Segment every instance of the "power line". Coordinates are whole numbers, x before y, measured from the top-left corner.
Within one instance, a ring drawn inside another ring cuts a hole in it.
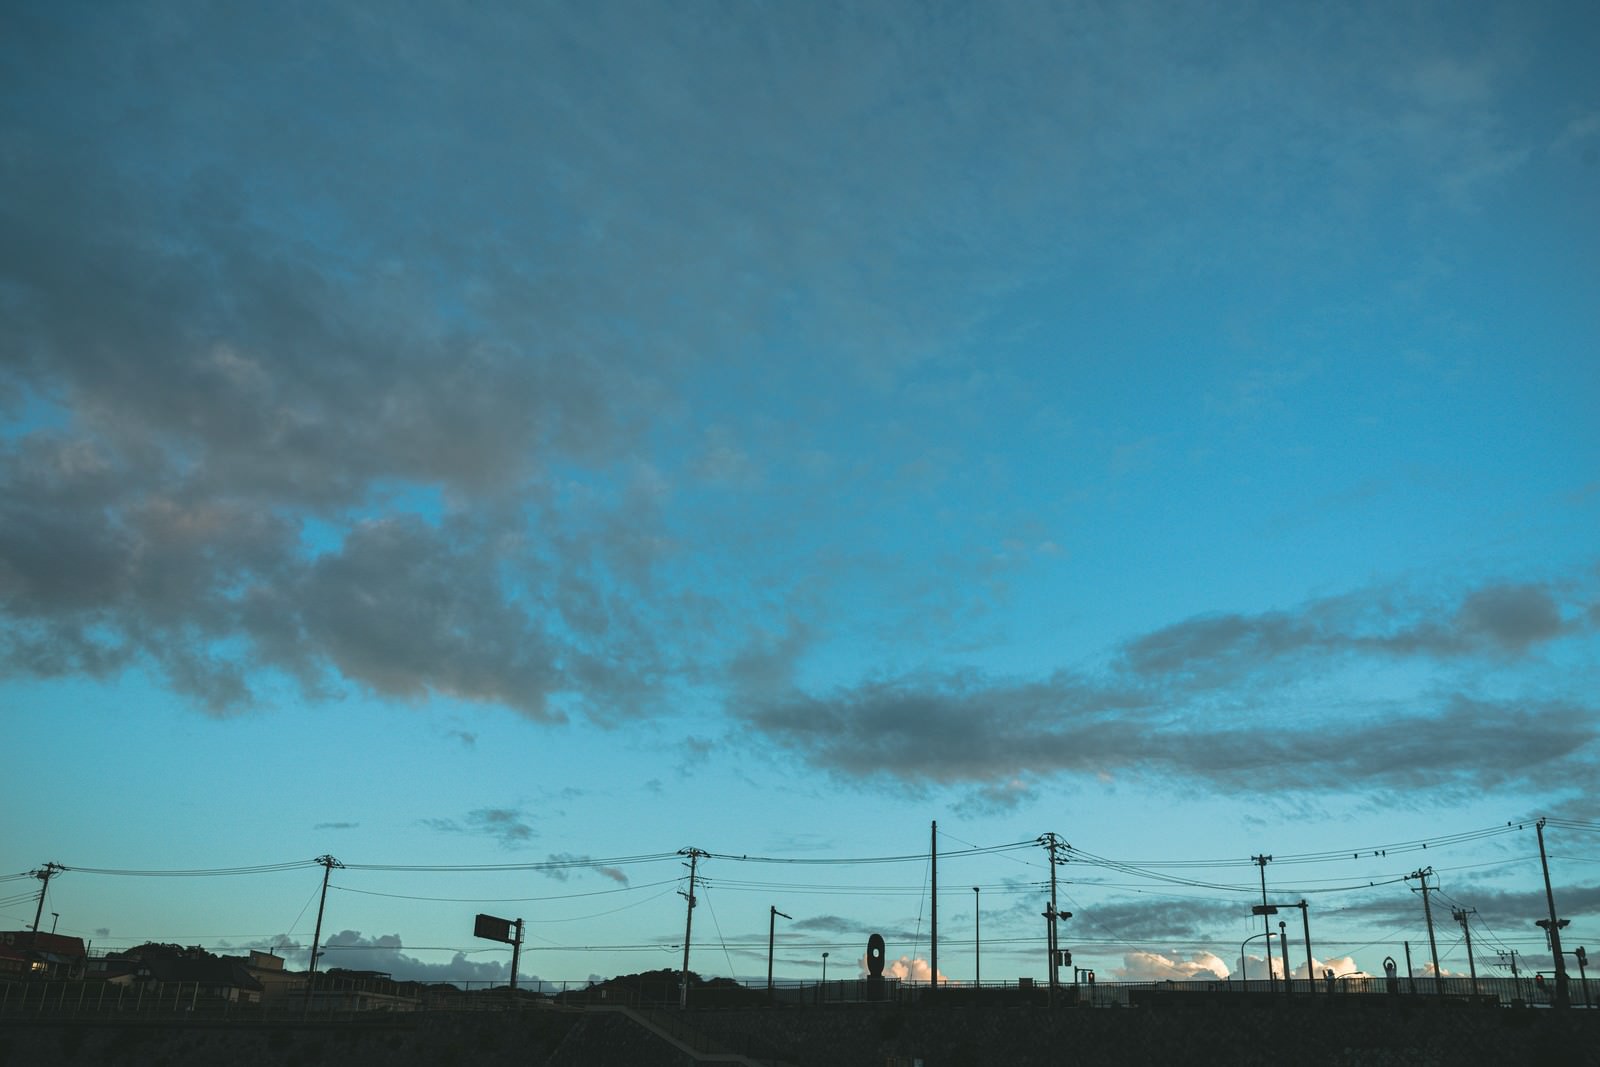
[[[365,890],[342,886],[330,886],[340,892],[394,899],[452,903],[522,903],[584,898],[630,892],[676,883],[680,879],[672,878],[633,886],[573,893],[513,898],[445,897],[390,893],[372,890]]]
[[[120,869],[65,866],[62,870],[85,874],[128,877],[217,877],[261,874],[309,868],[320,865],[317,859],[228,868],[192,869]]]
[[[575,857],[517,864],[472,864],[450,865],[394,864],[346,864],[348,870],[394,872],[431,872],[438,873],[569,870],[627,866],[639,864],[671,861],[677,859],[677,853],[657,853],[630,856],[601,858]]]

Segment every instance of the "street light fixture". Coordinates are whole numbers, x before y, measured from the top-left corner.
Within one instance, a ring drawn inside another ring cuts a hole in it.
[[[826,1002],[826,974],[829,952],[825,951],[821,954],[822,962],[822,1000]]]

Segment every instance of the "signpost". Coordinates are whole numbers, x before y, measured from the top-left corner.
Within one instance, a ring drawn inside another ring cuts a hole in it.
[[[511,920],[480,913],[475,917],[474,936],[489,940],[511,944],[513,948],[510,982],[510,988],[514,991],[517,987],[517,976],[524,923],[521,918]]]

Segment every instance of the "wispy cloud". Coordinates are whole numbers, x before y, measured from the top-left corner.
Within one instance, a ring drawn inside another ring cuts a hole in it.
[[[561,868],[552,869],[541,872],[557,880],[564,881],[569,878],[572,870],[591,870],[600,874],[610,880],[626,886],[629,882],[627,874],[619,868],[599,863],[589,857],[566,853],[550,854],[547,858],[549,862],[564,864]]]
[[[421,821],[423,825],[440,832],[489,836],[506,848],[519,848],[525,846],[539,835],[527,821],[527,815],[518,809],[484,808],[472,811],[461,820],[450,818],[430,818]]]

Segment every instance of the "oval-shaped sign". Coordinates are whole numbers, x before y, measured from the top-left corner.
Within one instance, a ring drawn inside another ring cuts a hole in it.
[[[873,977],[881,977],[883,972],[885,960],[885,942],[880,934],[874,933],[869,938],[867,949],[867,966],[869,974]]]

